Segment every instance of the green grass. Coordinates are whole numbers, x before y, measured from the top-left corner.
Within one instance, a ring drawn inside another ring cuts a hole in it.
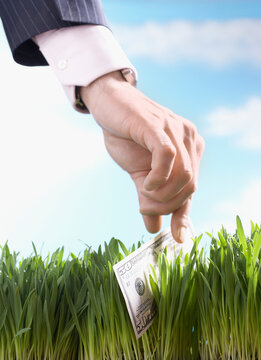
[[[11,253],[7,243],[0,250],[0,360],[55,360],[152,359],[161,360],[198,359],[215,360],[219,359],[252,360],[261,360],[261,229],[252,223],[251,236],[245,236],[240,219],[238,217],[236,234],[230,235],[223,228],[216,237],[211,237],[210,256],[206,257],[203,250],[198,250],[199,237],[194,239],[194,246],[190,254],[186,254],[183,266],[180,254],[169,263],[165,254],[159,256],[160,287],[155,276],[149,278],[158,309],[158,314],[151,328],[138,340],[135,337],[124,301],[115,277],[112,266],[135,249],[135,245],[129,251],[119,240],[113,239],[105,246],[103,252],[100,246],[97,252],[86,249],[82,255],[78,257],[72,254],[64,260],[63,248],[43,259],[34,246],[34,254],[18,262],[18,253]]]

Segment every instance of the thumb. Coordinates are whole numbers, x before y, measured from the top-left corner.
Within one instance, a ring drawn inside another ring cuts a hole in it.
[[[190,227],[190,220],[189,215],[191,207],[192,200],[192,196],[188,198],[188,199],[182,207],[181,207],[172,214],[171,225],[171,229],[172,235],[175,241],[179,243],[184,243],[189,233]]]

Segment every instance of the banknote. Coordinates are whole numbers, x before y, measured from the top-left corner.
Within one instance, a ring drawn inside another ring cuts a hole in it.
[[[192,249],[193,245],[192,236],[193,238],[193,232],[192,228],[188,229],[187,239],[183,244],[179,244],[173,240],[170,228],[169,228],[164,231],[144,244],[139,248],[128,256],[113,266],[113,268],[118,282],[124,297],[129,314],[136,337],[137,338],[141,337],[144,332],[151,326],[157,310],[156,305],[149,283],[149,275],[152,274],[151,266],[153,266],[157,275],[158,254],[167,248],[167,256],[170,260],[174,256],[174,252],[178,255],[183,247],[183,256]]]

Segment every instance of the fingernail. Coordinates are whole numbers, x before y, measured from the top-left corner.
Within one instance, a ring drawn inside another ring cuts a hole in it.
[[[181,227],[178,233],[178,238],[181,243],[184,243],[185,239],[186,241],[187,232],[188,228],[185,226],[181,226]]]

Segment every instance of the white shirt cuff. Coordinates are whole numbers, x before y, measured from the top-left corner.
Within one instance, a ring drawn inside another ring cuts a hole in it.
[[[34,39],[49,64],[55,72],[61,83],[68,97],[76,110],[83,112],[88,112],[88,110],[83,110],[77,105],[75,87],[78,86],[87,86],[96,79],[106,74],[117,70],[130,69],[137,80],[137,72],[120,46],[109,29],[103,26],[97,25],[82,25],[76,26],[47,31],[47,32],[37,35]]]

